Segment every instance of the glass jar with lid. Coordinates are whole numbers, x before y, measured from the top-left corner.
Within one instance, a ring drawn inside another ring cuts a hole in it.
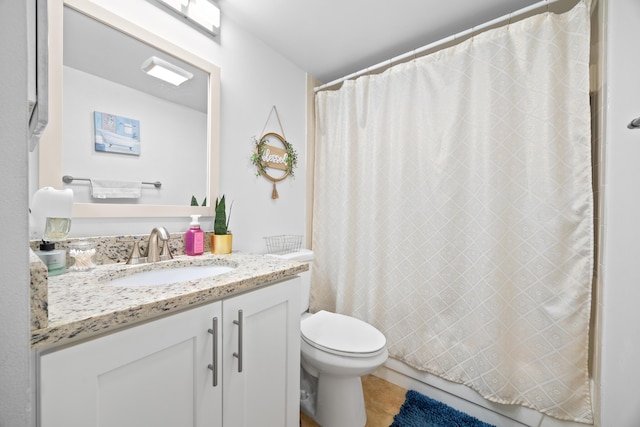
[[[69,255],[74,260],[73,264],[69,267],[69,271],[86,271],[95,268],[95,253],[96,255],[95,243],[89,240],[77,240],[79,241],[69,243]]]

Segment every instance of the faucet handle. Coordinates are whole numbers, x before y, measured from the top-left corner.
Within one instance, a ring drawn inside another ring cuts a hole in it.
[[[146,256],[142,256],[139,246],[139,241],[135,240],[133,243],[133,246],[132,251],[129,256],[126,262],[126,264],[140,264],[145,263],[147,259]]]
[[[160,254],[160,259],[161,261],[173,259],[169,244],[169,240],[164,240]]]

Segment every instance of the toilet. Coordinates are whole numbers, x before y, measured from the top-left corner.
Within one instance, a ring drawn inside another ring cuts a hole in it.
[[[301,297],[301,410],[323,427],[363,427],[366,423],[366,416],[361,377],[372,372],[386,361],[388,357],[385,336],[373,326],[361,320],[345,315],[323,311],[312,314],[308,313],[311,275],[308,271],[301,274],[303,286]],[[313,251],[303,249],[297,252],[276,256],[281,258],[311,263],[313,259]]]

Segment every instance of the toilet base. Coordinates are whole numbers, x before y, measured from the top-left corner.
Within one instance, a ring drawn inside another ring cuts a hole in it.
[[[361,377],[349,377],[320,374],[318,378],[315,414],[307,414],[322,427],[364,427],[366,423],[366,413],[362,386]]]

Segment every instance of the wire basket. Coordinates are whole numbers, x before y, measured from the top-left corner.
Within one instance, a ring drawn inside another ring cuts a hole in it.
[[[276,236],[270,236],[264,237],[267,247],[267,253],[274,254],[285,254],[295,252],[300,250],[302,241],[302,235],[278,235]]]

